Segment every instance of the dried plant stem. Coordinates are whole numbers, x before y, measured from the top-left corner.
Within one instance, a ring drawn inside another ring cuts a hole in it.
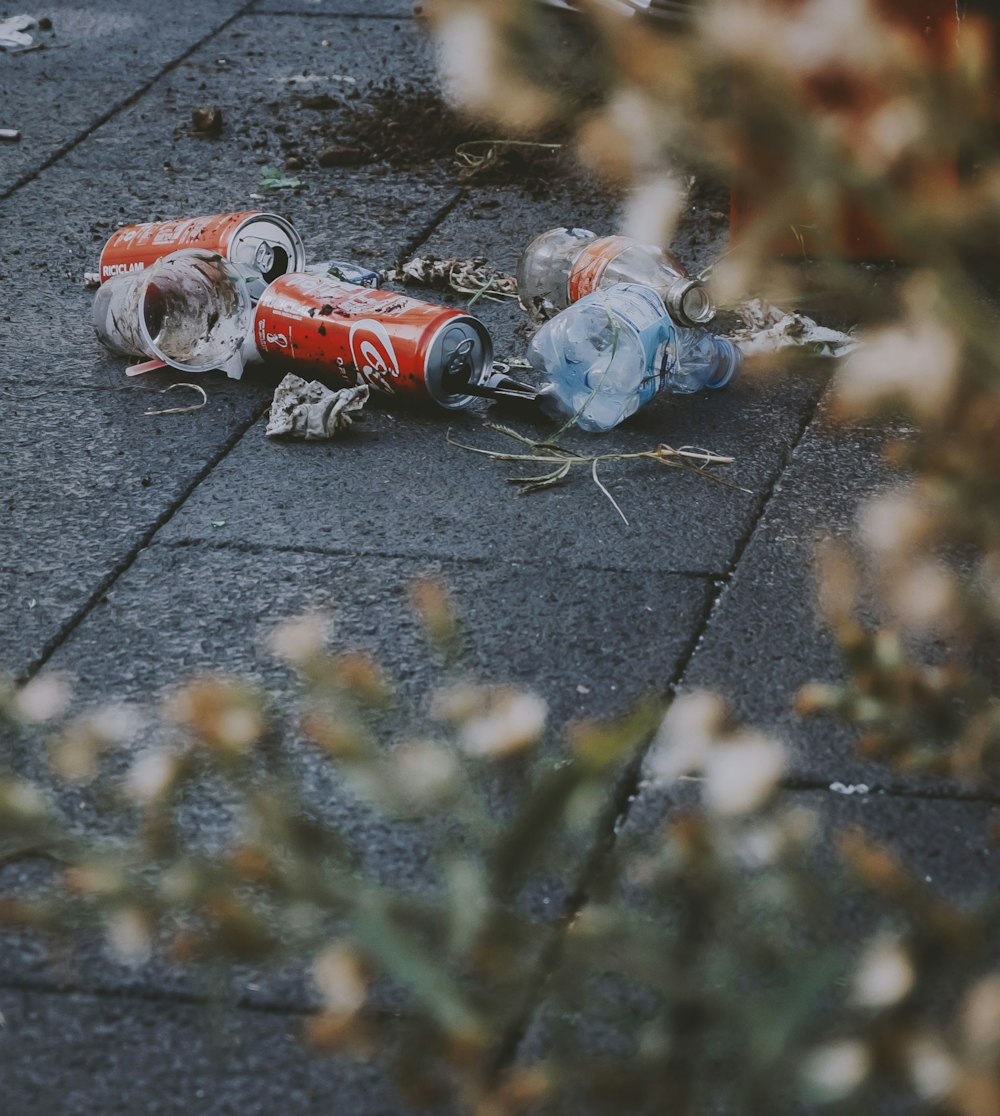
[[[708,466],[733,464],[734,458],[697,447],[684,447],[677,449],[663,443],[650,450],[593,454],[574,452],[554,442],[533,440],[508,427],[486,422],[486,427],[530,447],[530,452],[504,452],[465,444],[447,436],[449,444],[494,460],[522,463],[539,463],[553,466],[550,471],[536,475],[507,477],[509,482],[518,486],[521,493],[525,494],[555,485],[563,481],[575,466],[590,466],[592,479],[628,526],[629,520],[597,474],[598,467],[602,462],[617,461],[652,460],[668,467],[685,469],[728,487],[736,487],[709,470]]]

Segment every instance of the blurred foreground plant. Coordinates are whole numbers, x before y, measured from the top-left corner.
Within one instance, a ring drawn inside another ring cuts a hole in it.
[[[958,908],[868,836],[850,831],[833,840],[816,818],[775,795],[784,760],[776,742],[730,724],[716,698],[690,694],[661,713],[644,708],[622,723],[570,726],[561,760],[537,765],[514,819],[497,809],[497,778],[524,767],[548,726],[537,696],[454,677],[432,698],[433,727],[388,745],[392,685],[373,661],[349,650],[330,653],[314,623],[303,621],[276,635],[276,651],[298,668],[306,688],[300,731],[343,784],[398,822],[437,818],[433,886],[393,890],[368,869],[353,832],[322,817],[300,763],[259,694],[236,679],[198,679],[179,690],[166,711],[179,740],[135,758],[116,790],[135,815],[134,838],[102,841],[72,829],[35,783],[9,769],[0,776],[0,856],[51,858],[60,886],[2,900],[4,921],[54,934],[102,929],[119,955],[137,961],[162,952],[180,963],[307,963],[322,1006],[306,1030],[321,1048],[394,1049],[402,1087],[415,1103],[450,1094],[477,1116],[534,1111],[782,1113],[828,1103],[851,1112],[928,1111],[984,1116],[1000,1112],[1000,985],[996,888],[975,908]],[[977,249],[1000,231],[995,77],[986,27],[968,18],[960,36],[928,36],[898,4],[860,0],[705,0],[689,33],[669,37],[600,3],[583,4],[593,50],[586,68],[555,74],[538,4],[439,0],[430,8],[456,97],[510,130],[575,119],[584,158],[631,186],[624,232],[667,243],[683,202],[685,174],[731,176],[746,205],[740,239],[714,272],[721,303],[763,293],[781,301],[821,294],[865,317],[867,342],[839,370],[831,408],[843,422],[893,414],[892,460],[913,474],[905,490],[880,495],[861,516],[862,562],[842,546],[823,555],[819,598],[851,668],[847,684],[814,686],[799,697],[803,711],[834,710],[863,725],[865,754],[982,781],[993,777],[1000,741],[996,669],[1000,598],[1000,369],[992,308],[982,294]],[[52,762],[64,779],[99,780],[123,728],[112,714],[72,721],[51,743]],[[60,680],[41,678],[0,698],[12,735],[61,716],[67,693]],[[644,829],[640,817],[607,849],[636,758],[654,733],[645,799],[664,806]],[[231,823],[217,846],[204,847],[192,831],[186,803],[207,782],[223,788]],[[908,265],[897,281],[877,285],[849,259],[866,224]],[[452,660],[459,643],[448,595],[427,581],[413,595],[432,637]],[[378,1007],[381,976],[408,990],[408,1023]],[[808,269],[773,255],[789,237],[824,256]],[[557,894],[556,919],[536,914],[541,891]],[[927,5],[938,20],[951,5]]]
[[[539,1112],[800,1113],[804,1104],[847,1101],[870,1113],[891,1097],[969,1116],[986,1116],[984,1097],[1000,1096],[1000,973],[993,971],[1000,912],[996,891],[978,907],[958,908],[911,873],[895,855],[858,831],[839,834],[840,856],[817,815],[779,796],[785,753],[779,742],[730,723],[720,699],[704,693],[677,698],[666,714],[648,705],[615,723],[571,723],[560,758],[527,766],[548,727],[545,703],[529,692],[476,682],[457,671],[457,624],[447,593],[433,580],[415,584],[412,601],[446,664],[446,677],[427,705],[432,729],[395,735],[393,682],[367,654],[327,649],[321,624],[311,617],[278,628],[271,646],[301,677],[300,741],[285,738],[262,693],[236,678],[202,677],[180,686],[162,705],[158,720],[174,737],[121,763],[126,722],[115,710],[68,717],[66,682],[42,676],[21,690],[8,685],[0,703],[8,762],[14,764],[20,742],[48,734],[51,766],[80,792],[117,806],[128,832],[102,838],[69,820],[59,801],[7,766],[0,768],[0,837],[7,870],[40,859],[56,865],[47,883],[8,885],[0,901],[2,923],[71,944],[102,935],[116,958],[132,965],[155,959],[236,976],[241,966],[309,974],[318,1007],[303,1030],[310,1045],[391,1062],[403,1096],[414,1106],[444,1104],[480,1116]],[[334,786],[344,788],[428,850],[426,876],[405,887],[385,884],[356,831],[359,812],[340,805],[330,817],[315,796],[327,765]],[[629,771],[647,748],[643,816],[607,847]],[[226,824],[206,834],[188,808],[207,786]],[[524,786],[514,816],[497,803],[498,786],[517,774]]]

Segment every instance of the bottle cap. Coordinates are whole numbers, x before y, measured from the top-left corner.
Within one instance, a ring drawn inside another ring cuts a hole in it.
[[[733,379],[743,364],[743,354],[737,344],[727,338],[715,337],[718,356],[717,368],[719,374],[705,385],[708,389],[718,389],[727,386]]]

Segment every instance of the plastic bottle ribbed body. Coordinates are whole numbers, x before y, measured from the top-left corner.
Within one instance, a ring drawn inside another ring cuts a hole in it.
[[[527,356],[533,367],[544,375],[548,384],[543,396],[543,409],[558,421],[574,418],[579,428],[590,433],[611,430],[662,391],[681,393],[726,386],[743,361],[737,346],[704,330],[678,327],[667,313],[662,299],[654,289],[637,284],[620,284],[582,298],[543,325],[531,340]]]
[[[519,259],[517,274],[518,289],[522,300],[529,308],[541,309],[546,303],[559,310],[592,292],[622,282],[641,283],[652,287],[660,293],[671,316],[681,325],[705,324],[714,317],[714,306],[701,280],[690,276],[676,258],[656,246],[641,243],[623,236],[600,237],[586,229],[561,227],[549,230],[533,240]]]

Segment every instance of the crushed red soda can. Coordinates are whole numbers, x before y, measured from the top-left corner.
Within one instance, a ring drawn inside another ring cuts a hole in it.
[[[258,297],[266,283],[288,272],[301,270],[305,262],[305,251],[301,237],[288,221],[275,214],[258,211],[246,211],[127,226],[116,231],[106,243],[100,256],[99,277],[101,282],[144,269],[163,257],[182,249],[201,249],[217,253],[247,271],[258,273],[263,279],[249,282],[251,297]]]
[[[273,281],[260,298],[254,315],[253,346],[264,361],[324,373],[343,387],[366,382],[374,391],[400,399],[431,400],[448,409],[465,408],[492,377],[492,341],[481,321],[461,311],[420,301],[389,291],[364,287],[309,273],[289,273]]]

